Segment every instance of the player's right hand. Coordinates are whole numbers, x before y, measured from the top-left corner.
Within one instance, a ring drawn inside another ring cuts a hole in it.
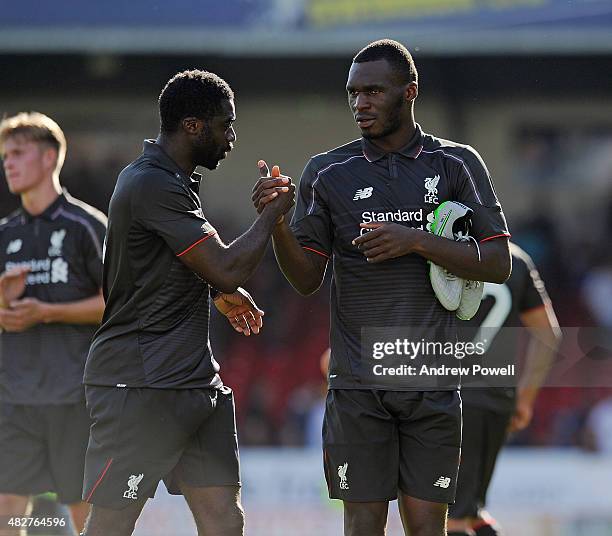
[[[258,165],[261,178],[253,187],[252,200],[257,211],[261,213],[268,204],[275,202],[269,207],[274,210],[282,210],[279,214],[279,224],[284,218],[284,214],[293,206],[294,202],[295,187],[292,182],[290,177],[282,175],[278,166],[273,166],[271,174],[265,161],[259,160]]]
[[[25,292],[27,274],[30,270],[29,267],[19,267],[6,271],[0,275],[0,308],[8,308],[11,302],[19,298]]]
[[[533,404],[530,402],[525,400],[519,395],[516,402],[515,409],[508,426],[508,433],[512,433],[520,431],[528,427],[532,419],[533,413]]]

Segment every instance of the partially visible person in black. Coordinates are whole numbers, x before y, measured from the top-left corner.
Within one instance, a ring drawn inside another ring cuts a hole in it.
[[[0,143],[4,169],[9,190],[20,197],[22,207],[0,222],[0,329],[0,429],[0,519],[3,526],[11,516],[22,517],[27,513],[30,496],[54,490],[62,503],[68,504],[74,527],[81,531],[90,506],[81,501],[82,479],[90,423],[85,406],[82,376],[91,338],[101,319],[104,306],[101,290],[102,276],[102,250],[107,217],[95,209],[73,198],[60,187],[59,177],[66,151],[65,137],[57,123],[43,114],[32,112],[9,117],[0,123]],[[0,526],[2,535],[20,534],[19,528]]]
[[[183,494],[192,512],[200,535],[242,535],[243,527],[237,441],[232,390],[223,384],[208,339],[210,288],[216,289],[215,305],[245,334],[260,331],[262,313],[240,285],[250,277],[263,255],[276,221],[293,205],[294,188],[288,180],[247,232],[227,246],[204,216],[198,192],[201,177],[193,171],[199,165],[213,171],[232,148],[236,138],[233,125],[236,118],[233,93],[227,83],[213,73],[195,70],[178,73],[164,86],[159,99],[161,124],[158,139],[144,141],[144,153],[121,172],[110,203],[103,285],[106,307],[102,325],[95,335],[85,369],[86,398],[93,421],[86,462],[83,498],[93,504],[85,532],[86,536],[130,535],[147,499],[152,497],[161,478],[171,493]]]
[[[347,536],[382,536],[385,532],[389,500],[398,499],[406,534],[413,536],[444,536],[448,503],[454,500],[461,436],[461,412],[457,381],[440,389],[390,385],[373,376],[362,356],[362,334],[370,327],[407,326],[417,341],[432,328],[447,341],[457,340],[455,312],[446,311],[435,297],[428,275],[428,259],[463,279],[503,282],[511,270],[506,222],[485,165],[474,148],[425,134],[414,118],[414,102],[418,94],[417,73],[410,53],[399,42],[384,40],[369,44],[354,57],[348,76],[347,91],[350,110],[363,136],[359,139],[311,158],[301,178],[296,209],[290,226],[281,220],[272,233],[278,264],[290,283],[302,294],[310,294],[320,287],[329,258],[333,258],[329,383],[323,432],[324,464],[330,497],[344,500],[344,531]],[[461,201],[473,210],[473,235],[480,243],[480,260],[473,245],[448,240],[423,231],[428,215],[445,200]],[[253,201],[259,211],[284,183],[282,178],[270,178],[266,164],[260,164],[261,180],[254,186]]]
[[[485,283],[482,305],[476,315],[468,324],[475,328],[484,324],[487,328],[483,335],[489,346],[485,355],[492,355],[509,363],[514,361],[519,350],[517,327],[524,327],[531,335],[521,376],[516,389],[512,387],[462,387],[463,415],[463,436],[461,460],[458,479],[456,502],[449,507],[448,536],[497,536],[502,534],[498,524],[485,510],[487,492],[494,470],[497,458],[508,432],[514,432],[526,428],[530,423],[537,394],[551,365],[561,334],[558,322],[544,284],[537,269],[528,254],[515,244],[510,243],[513,269],[509,280],[501,285]]]

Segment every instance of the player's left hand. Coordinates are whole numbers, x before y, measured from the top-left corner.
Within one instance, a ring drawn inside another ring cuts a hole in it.
[[[258,308],[250,294],[242,288],[238,288],[236,292],[230,294],[224,293],[219,293],[214,299],[214,303],[219,312],[228,318],[229,322],[237,332],[242,333],[246,336],[250,336],[251,332],[257,335],[262,327],[264,311]]]
[[[530,402],[520,400],[520,396],[516,402],[515,409],[508,426],[508,432],[511,433],[525,429],[530,424],[533,414],[533,408]]]
[[[9,309],[0,309],[0,324],[6,332],[21,332],[39,323],[44,322],[45,314],[45,304],[35,298],[23,298],[25,299],[11,301]]]
[[[353,245],[357,246],[362,253],[366,256],[368,262],[379,262],[411,253],[413,250],[415,239],[419,230],[394,223],[361,223],[360,228],[370,230],[352,241]]]

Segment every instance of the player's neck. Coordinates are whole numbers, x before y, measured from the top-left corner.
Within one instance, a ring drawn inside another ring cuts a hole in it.
[[[34,216],[40,215],[42,213],[55,201],[62,192],[61,187],[58,180],[55,178],[51,180],[46,180],[37,186],[21,194],[21,203],[25,211]]]
[[[416,124],[413,118],[412,120],[403,125],[397,130],[387,136],[370,140],[373,144],[386,153],[393,152],[397,152],[408,144],[414,135],[416,130]]]
[[[196,167],[192,159],[191,151],[186,148],[185,143],[165,134],[159,134],[156,143],[179,167],[187,176],[191,176]]]

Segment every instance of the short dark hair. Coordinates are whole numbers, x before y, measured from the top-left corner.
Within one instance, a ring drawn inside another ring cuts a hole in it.
[[[356,54],[352,61],[355,63],[362,63],[372,61],[387,60],[403,85],[412,82],[418,82],[418,75],[414,61],[410,53],[405,46],[395,40],[387,39],[380,39],[369,44]]]
[[[194,69],[178,73],[170,79],[161,92],[159,98],[160,128],[162,132],[168,133],[175,132],[179,127],[182,120],[186,117],[196,117],[202,119],[210,119],[221,112],[222,101],[235,98],[233,92],[229,85],[224,80],[214,73]]]

